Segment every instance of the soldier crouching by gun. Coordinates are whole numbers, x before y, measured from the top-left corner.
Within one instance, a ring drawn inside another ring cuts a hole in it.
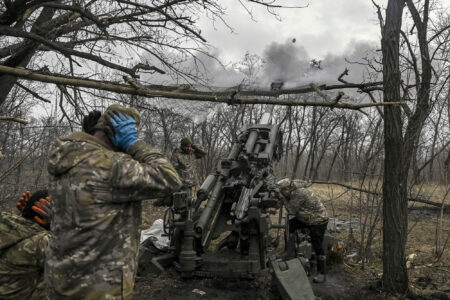
[[[316,283],[323,283],[326,279],[325,273],[326,269],[326,256],[322,245],[326,228],[328,223],[328,215],[323,204],[310,190],[306,188],[306,182],[299,180],[293,180],[286,178],[276,182],[279,189],[289,216],[289,238],[286,245],[286,251],[280,255],[286,258],[290,258],[295,257],[295,230],[306,228],[310,231],[312,245],[317,257],[317,269],[319,274],[312,279]]]

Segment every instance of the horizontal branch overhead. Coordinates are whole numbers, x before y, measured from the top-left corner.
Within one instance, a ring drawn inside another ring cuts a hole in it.
[[[25,120],[19,118],[7,116],[0,116],[0,121],[8,121],[20,123],[25,125],[29,123]]]
[[[290,106],[318,106],[344,109],[359,110],[362,108],[389,105],[400,105],[401,102],[368,103],[358,104],[345,103],[339,102],[339,96],[333,101],[329,102],[317,101],[310,101],[290,99],[278,99],[278,96],[285,94],[298,94],[314,92],[316,88],[325,90],[347,88],[357,88],[361,86],[357,84],[347,84],[328,86],[324,85],[320,86],[276,91],[241,91],[237,88],[226,92],[204,92],[187,89],[190,87],[175,88],[170,86],[143,86],[136,83],[133,79],[125,78],[129,85],[103,81],[45,73],[23,68],[14,68],[0,65],[0,74],[6,74],[29,80],[42,82],[103,90],[123,94],[136,95],[149,98],[153,98],[157,97],[193,101],[200,101],[220,103],[226,103],[231,105],[238,104],[266,104]],[[369,83],[369,85],[375,85],[379,83]]]

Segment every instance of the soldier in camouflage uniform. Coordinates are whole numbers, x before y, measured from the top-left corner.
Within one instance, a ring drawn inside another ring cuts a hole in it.
[[[289,217],[289,239],[286,247],[288,253],[295,249],[295,230],[305,228],[309,228],[312,245],[317,257],[317,266],[319,275],[314,277],[314,282],[320,283],[325,281],[325,275],[326,257],[322,246],[324,235],[328,222],[328,214],[323,204],[310,190],[306,188],[306,182],[299,180],[293,180],[286,178],[276,183],[284,200]]]
[[[134,109],[112,104],[102,115],[95,126],[97,130],[91,135],[80,131],[56,140],[49,158],[48,169],[52,179],[49,191],[53,201],[54,217],[52,221],[52,237],[48,248],[45,269],[45,278],[47,286],[47,294],[50,299],[127,299],[131,297],[137,265],[137,257],[140,234],[139,227],[141,223],[141,200],[154,198],[158,195],[162,196],[181,186],[181,182],[175,170],[168,160],[153,147],[138,139],[137,130],[140,120],[140,114]]]
[[[196,169],[196,160],[204,157],[206,153],[202,146],[198,144],[193,144],[191,139],[188,137],[184,137],[180,143],[180,148],[176,148],[173,152],[172,156],[171,161],[181,178],[183,183],[182,191],[187,191],[192,196],[192,188],[198,186],[198,182],[199,176]]]
[[[44,279],[43,278],[45,253],[50,237],[50,233],[46,228],[49,223],[48,219],[36,213],[35,208],[42,209],[38,200],[47,196],[46,191],[39,191],[30,196],[30,201],[22,201],[20,209],[21,215],[16,215],[4,212],[0,212],[0,299],[45,299]],[[27,200],[30,195],[28,191],[27,196]],[[41,201],[46,202],[43,198]]]

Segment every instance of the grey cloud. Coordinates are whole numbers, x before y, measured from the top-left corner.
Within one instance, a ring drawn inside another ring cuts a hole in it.
[[[332,53],[326,55],[323,59],[309,55],[306,51],[304,47],[293,43],[290,39],[283,44],[275,43],[270,44],[264,52],[263,58],[266,62],[266,66],[264,70],[265,86],[269,83],[275,81],[281,81],[285,82],[285,87],[293,87],[306,84],[313,82],[319,84],[328,84],[337,83],[338,76],[347,68],[350,70],[349,75],[345,79],[349,81],[357,82],[362,82],[367,76],[365,66],[360,64],[364,57],[371,57],[375,54],[376,45],[370,42],[358,41],[351,42],[346,48],[340,56]],[[310,64],[312,58],[321,60],[321,69],[312,68]]]
[[[288,82],[296,80],[304,75],[308,71],[310,58],[304,47],[295,43],[291,40],[283,44],[273,42],[267,47],[263,53],[263,58],[265,62],[264,75],[266,83],[277,81]]]

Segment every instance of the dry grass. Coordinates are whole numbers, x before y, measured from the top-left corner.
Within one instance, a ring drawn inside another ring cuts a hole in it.
[[[441,211],[426,205],[415,203],[409,203],[408,228],[409,232],[406,248],[406,256],[416,255],[409,264],[409,277],[412,288],[418,293],[424,295],[429,295],[438,291],[450,294],[450,283],[449,279],[450,267],[450,239],[448,242],[439,260],[436,256],[436,231]],[[340,219],[348,220],[352,217],[360,219],[364,222],[364,218],[370,218],[370,214],[376,211],[375,207],[367,204],[381,204],[380,201],[372,203],[365,201],[358,201],[366,196],[355,191],[346,191],[344,187],[321,185],[314,185],[310,187],[318,197],[323,200],[330,214]],[[360,256],[350,259],[346,258],[346,267],[352,272],[356,272],[365,277],[381,278],[382,272],[382,221],[381,218],[375,228],[376,235],[370,248],[371,252],[367,255],[364,270],[361,270],[362,260]],[[420,195],[432,201],[441,203],[445,199],[449,204],[448,186],[436,184],[428,184],[413,188],[413,196]],[[353,230],[353,240],[347,230],[336,235],[344,242],[347,255],[354,252],[361,252],[361,238],[363,234],[361,230]],[[441,239],[441,250],[450,234],[450,221],[449,214],[443,213]],[[361,204],[364,209],[359,209]]]

